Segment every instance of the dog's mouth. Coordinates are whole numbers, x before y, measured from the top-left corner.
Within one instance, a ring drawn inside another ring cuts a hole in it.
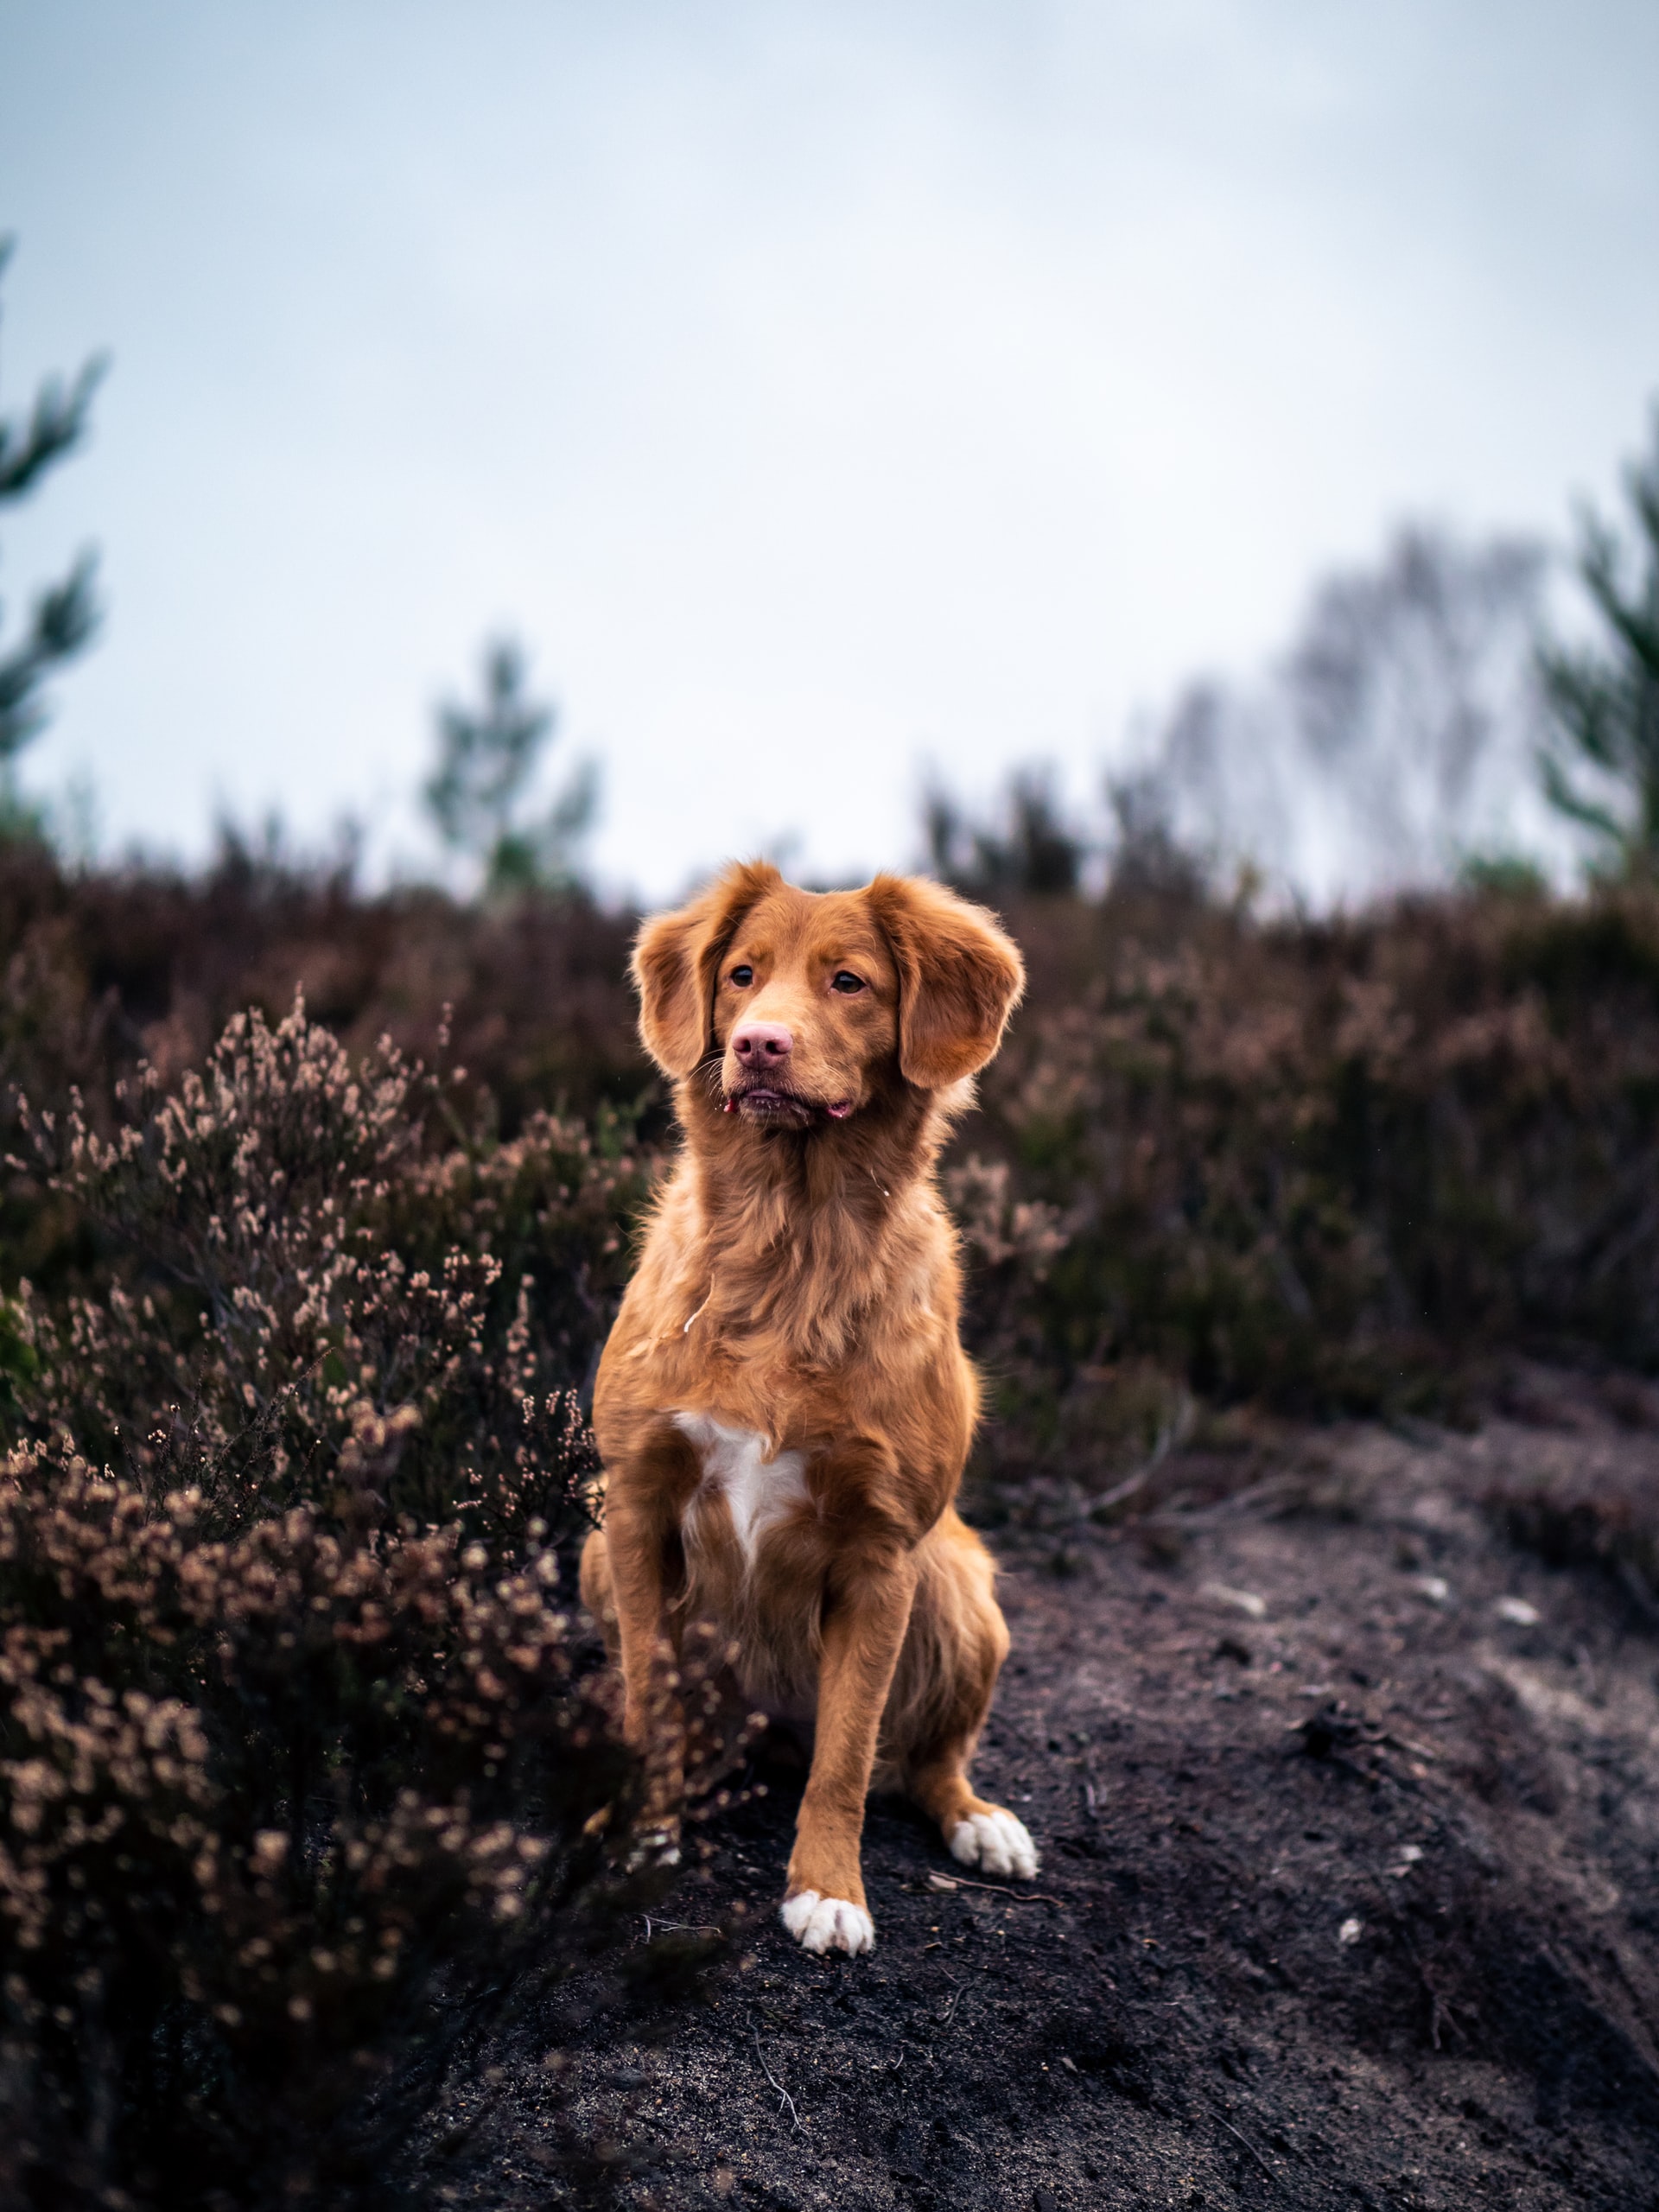
[[[849,1098],[821,1103],[790,1088],[773,1084],[755,1083],[726,1094],[722,1109],[760,1122],[773,1122],[804,1128],[821,1117],[837,1122],[847,1120],[855,1111],[855,1101]]]

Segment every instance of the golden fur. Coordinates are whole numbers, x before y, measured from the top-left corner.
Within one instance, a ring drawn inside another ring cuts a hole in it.
[[[988,915],[931,882],[881,876],[859,892],[809,895],[756,863],[729,868],[700,899],[641,929],[633,963],[645,1044],[674,1084],[685,1147],[661,1196],[598,1374],[594,1420],[607,1474],[605,1523],[584,1552],[582,1592],[621,1663],[629,1738],[650,1754],[668,1806],[678,1776],[683,1723],[664,1687],[688,1620],[711,1620],[737,1645],[739,1681],[753,1703],[812,1727],[813,1756],[788,1872],[784,1918],[810,1948],[866,1949],[873,1939],[858,1864],[865,1800],[872,1783],[904,1788],[939,1824],[957,1856],[1001,1873],[1036,1871],[1031,1840],[1014,1816],[973,1796],[966,1771],[1008,1644],[987,1551],[952,1508],[977,1414],[977,1382],[958,1341],[960,1280],[954,1232],[935,1185],[935,1160],[953,1116],[971,1100],[971,1077],[994,1055],[1024,983],[1020,954]]]

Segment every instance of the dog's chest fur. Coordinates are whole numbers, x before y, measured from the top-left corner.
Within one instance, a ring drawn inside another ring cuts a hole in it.
[[[675,1425],[694,1446],[701,1462],[703,1480],[686,1508],[682,1530],[692,1545],[709,1533],[706,1503],[715,1496],[723,1497],[731,1529],[747,1571],[753,1571],[760,1543],[767,1532],[807,1498],[804,1454],[796,1451],[765,1457],[770,1440],[756,1433],[726,1426],[704,1414],[681,1411],[673,1416]]]

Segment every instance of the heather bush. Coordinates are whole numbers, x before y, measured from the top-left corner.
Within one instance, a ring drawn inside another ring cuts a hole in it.
[[[1128,1392],[1140,1449],[1154,1449],[1187,1385],[1213,1402],[1255,1396],[1306,1411],[1448,1405],[1495,1347],[1516,1344],[1659,1366],[1659,898],[1633,887],[1573,904],[1499,893],[1402,905],[1349,918],[1268,924],[1198,899],[1122,899],[1014,917],[1033,965],[1033,1004],[983,1084],[984,1117],[969,1128],[973,1154],[950,1180],[977,1268],[973,1328],[1007,1417],[992,1446],[1004,1472],[1063,1463],[1096,1483],[1119,1470]],[[1148,1361],[1172,1381],[1161,1395],[1146,1382]]]
[[[24,1282],[6,1311],[7,1454],[0,1477],[0,1913],[6,1956],[0,2171],[7,2202],[92,2205],[408,2201],[407,2137],[456,2044],[524,1972],[559,1973],[597,1939],[626,1880],[648,1879],[633,1817],[649,1798],[574,1662],[572,1545],[585,1528],[593,1451],[575,1393],[607,1325],[646,1165],[625,1132],[534,1115],[510,1143],[467,1130],[442,1083],[384,1046],[359,1063],[298,1008],[274,1030],[257,1014],[233,1020],[204,1071],[168,1091],[148,1069],[119,1086],[103,1133],[78,1098],[58,1116],[20,1101],[11,1171],[71,1219],[97,1255],[96,1284],[46,1299]]]
[[[34,1433],[67,1431],[90,1456],[148,1461],[160,1427],[219,1468],[215,1493],[257,1481],[272,1504],[309,1495],[318,1463],[334,1464],[364,1409],[403,1421],[411,1437],[375,1510],[408,1511],[424,1522],[475,1509],[482,1490],[504,1514],[530,1447],[518,1433],[531,1408],[581,1380],[625,1276],[626,1223],[645,1185],[642,1161],[616,1122],[586,1124],[537,1113],[509,1143],[468,1133],[448,1109],[448,1085],[418,1074],[387,1043],[359,1063],[300,1008],[273,1030],[257,1012],[232,1020],[203,1077],[189,1072],[169,1096],[151,1067],[114,1085],[119,1126],[101,1137],[76,1094],[61,1118],[17,1101],[18,1126],[48,1192],[132,1262],[98,1268],[96,1287],[43,1306],[23,1284],[16,1322],[37,1371],[17,1392]],[[239,1470],[238,1438],[257,1438],[257,1473]]]
[[[359,1054],[388,1034],[404,1052],[428,1054],[446,1003],[454,1007],[454,1050],[509,1134],[536,1108],[562,1102],[575,1111],[634,1101],[647,1079],[625,971],[632,922],[573,890],[475,908],[421,885],[370,897],[354,887],[348,861],[315,863],[248,848],[228,835],[213,867],[199,875],[137,867],[82,874],[67,872],[41,848],[0,844],[0,1079],[49,1103],[74,1082],[88,1091],[147,1058],[169,1085],[204,1059],[230,1018],[251,1006],[278,1021],[302,988],[309,1012]]]
[[[972,1257],[969,1329],[1003,1414],[984,1453],[1011,1478],[1062,1465],[1108,1486],[1182,1428],[1192,1405],[1260,1396],[1292,1409],[1455,1408],[1496,1346],[1518,1345],[1652,1367],[1659,1359],[1654,1267],[1659,912],[1650,884],[1559,901],[1517,880],[1324,920],[1259,918],[1203,895],[1196,871],[1138,847],[1103,899],[1027,895],[1014,879],[994,889],[1028,958],[1032,988],[947,1166]],[[664,1108],[639,1059],[624,971],[629,921],[571,898],[476,912],[421,891],[361,899],[342,874],[300,871],[233,850],[197,881],[141,873],[69,879],[37,855],[0,854],[0,1077],[48,1102],[81,1084],[90,1129],[113,1143],[109,1084],[147,1055],[168,1090],[207,1049],[213,1023],[251,1002],[274,1014],[303,978],[310,1007],[359,1057],[384,1029],[406,1049],[429,1049],[445,998],[455,999],[454,1050],[468,1072],[427,1105],[421,1175],[394,1176],[384,1208],[390,1245],[431,1270],[452,1247],[499,1258],[490,1325],[509,1327],[522,1273],[534,1266],[538,1327],[559,1313],[570,1382],[613,1281],[585,1241],[525,1258],[512,1239],[563,1235],[563,1201],[540,1230],[531,1183],[562,1180],[539,1140],[515,1155],[548,1099],[660,1135]],[[105,1231],[64,1192],[18,1185],[0,1196],[0,1247],[10,1281],[30,1275],[60,1319],[77,1287],[97,1308],[85,1327],[111,1333]],[[135,1322],[117,1370],[162,1358]],[[520,1197],[490,1195],[501,1177],[529,1177]]]

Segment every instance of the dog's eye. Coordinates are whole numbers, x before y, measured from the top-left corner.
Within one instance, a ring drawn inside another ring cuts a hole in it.
[[[848,995],[857,993],[865,988],[862,979],[847,969],[837,972],[832,980],[832,988],[837,992]]]
[[[729,980],[733,985],[741,988],[746,988],[752,982],[753,972],[752,967],[747,964],[740,964],[733,969]]]

